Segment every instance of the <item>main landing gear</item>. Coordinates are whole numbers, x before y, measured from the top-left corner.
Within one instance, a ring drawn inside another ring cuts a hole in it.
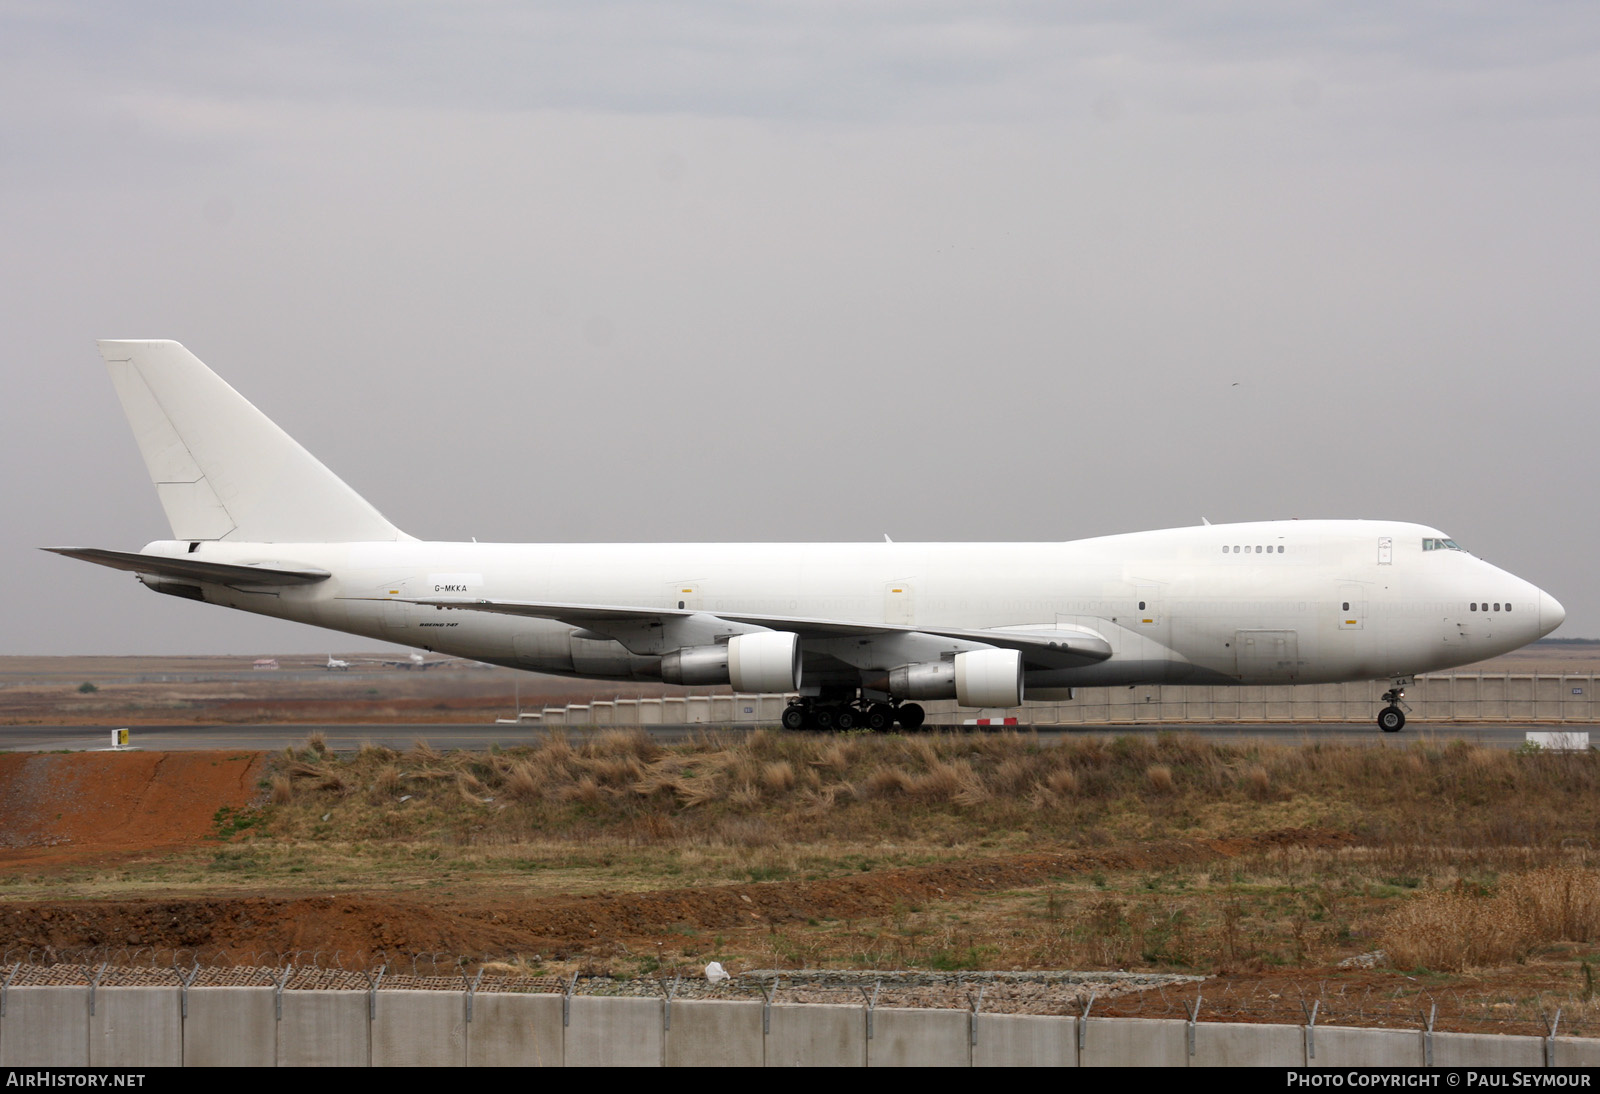
[[[1383,693],[1382,699],[1388,704],[1381,710],[1377,717],[1377,725],[1385,734],[1398,732],[1405,726],[1406,718],[1400,706],[1404,693],[1404,688],[1398,685]]]
[[[838,699],[802,697],[790,703],[783,712],[781,720],[783,727],[790,730],[811,729],[846,731],[859,728],[875,731],[887,731],[897,724],[907,731],[917,730],[923,723],[926,713],[917,703],[875,702],[857,697]]]

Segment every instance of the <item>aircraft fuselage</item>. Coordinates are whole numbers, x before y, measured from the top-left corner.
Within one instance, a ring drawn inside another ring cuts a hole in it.
[[[142,553],[226,563],[311,565],[332,572],[329,581],[284,589],[200,584],[208,602],[492,663],[551,673],[600,678],[658,678],[660,661],[646,640],[624,642],[555,620],[508,617],[407,603],[432,598],[579,603],[965,629],[1082,627],[1104,637],[1113,654],[1097,664],[1027,671],[1027,696],[1042,700],[1070,687],[1172,682],[1228,684],[1309,683],[1406,677],[1481,660],[1520,647],[1553,630],[1564,615],[1559,604],[1532,584],[1458,549],[1438,530],[1407,522],[1308,520],[1188,527],[1060,543],[510,544],[430,542],[256,543],[156,541]],[[802,640],[808,680],[849,685],[904,661],[893,635]]]

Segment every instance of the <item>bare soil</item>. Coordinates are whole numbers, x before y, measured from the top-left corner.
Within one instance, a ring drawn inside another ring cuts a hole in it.
[[[113,861],[125,855],[150,855],[189,846],[214,835],[219,810],[244,810],[259,795],[258,774],[264,757],[258,752],[141,753],[83,752],[79,753],[0,753],[0,869],[33,868],[96,860]]]

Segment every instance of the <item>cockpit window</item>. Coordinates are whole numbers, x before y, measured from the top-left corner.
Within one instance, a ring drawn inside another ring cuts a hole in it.
[[[1448,550],[1465,551],[1453,539],[1425,537],[1422,541],[1423,551]]]

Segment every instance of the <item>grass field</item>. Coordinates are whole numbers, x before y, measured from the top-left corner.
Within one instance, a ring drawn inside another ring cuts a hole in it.
[[[577,970],[631,977],[692,973],[713,957],[731,968],[1146,969],[1205,974],[1207,1004],[1241,1019],[1297,1021],[1313,995],[1340,1018],[1410,1022],[1441,1005],[1439,1027],[1535,1032],[1560,1008],[1563,1031],[1600,1036],[1593,998],[1600,914],[1600,757],[1378,739],[1365,746],[1235,747],[1181,734],[1042,745],[1028,734],[816,735],[766,731],[664,746],[637,732],[543,736],[535,747],[475,754],[373,749],[334,755],[315,736],[289,752],[250,761],[245,782],[238,757],[101,760],[89,777],[84,756],[12,758],[0,804],[0,943],[11,956],[92,949],[112,960],[279,961],[296,954],[349,963],[399,955],[463,955],[557,975]],[[192,705],[185,719],[362,710],[372,688],[383,703],[431,719],[479,717],[511,699],[501,672],[313,673],[309,659],[292,680],[173,686],[160,702]],[[0,689],[8,712],[51,718],[90,703],[119,718],[163,685],[127,682],[134,666],[111,658],[93,691],[79,691],[79,661],[56,682]],[[1594,647],[1538,647],[1486,671],[1593,671]],[[1102,1002],[1095,1013],[1181,1013],[1176,1000]],[[1379,952],[1375,969],[1340,964]]]
[[[231,953],[315,944],[348,953],[440,950],[485,955],[536,971],[646,976],[693,971],[713,957],[731,968],[1144,969],[1206,973],[1226,983],[1329,981],[1406,1001],[1447,993],[1522,1029],[1560,1005],[1568,1030],[1586,1028],[1600,948],[1600,877],[1591,850],[1600,831],[1600,756],[1486,750],[1462,744],[1278,748],[1225,747],[1182,735],[1041,746],[1028,735],[825,736],[764,732],[663,747],[641,733],[611,732],[577,742],[552,733],[535,748],[477,754],[377,750],[331,755],[315,737],[261,768],[255,805],[217,810],[206,840],[158,855],[13,863],[0,878],[0,909],[18,942],[85,945],[128,936],[142,945]],[[1388,955],[1376,970],[1338,969],[1338,962],[1379,950]],[[70,907],[77,936],[43,915]],[[162,916],[128,917],[156,902]]]

